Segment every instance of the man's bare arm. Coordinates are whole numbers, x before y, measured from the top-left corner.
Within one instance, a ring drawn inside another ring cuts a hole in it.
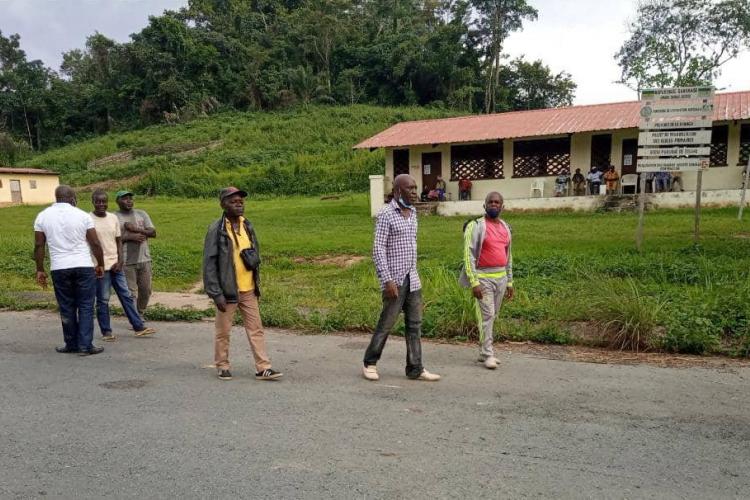
[[[47,285],[47,276],[44,267],[45,248],[46,242],[46,237],[44,233],[40,231],[35,231],[34,258],[36,265],[36,281],[41,287],[46,289]]]

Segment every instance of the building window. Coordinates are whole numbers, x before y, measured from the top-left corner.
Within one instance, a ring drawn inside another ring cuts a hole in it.
[[[596,166],[600,170],[608,168],[611,163],[611,154],[612,134],[602,134],[600,135],[593,135],[591,143],[591,162],[590,166],[592,167]]]
[[[746,166],[750,157],[750,123],[746,123],[741,125],[740,134],[739,157],[739,166]]]
[[[397,150],[393,150],[393,158],[394,178],[399,175],[404,174],[409,174],[409,149],[399,149]]]
[[[30,189],[37,189],[37,181],[35,180],[29,180],[29,185]]]
[[[451,147],[451,181],[457,181],[463,179],[473,180],[492,179],[500,179],[504,178],[503,167],[503,146],[501,142],[469,145],[459,145]]]
[[[570,137],[542,140],[514,141],[514,154],[513,177],[523,177],[552,176],[570,172]]]
[[[728,125],[719,125],[712,128],[710,156],[710,167],[725,166],[727,165],[728,135]]]

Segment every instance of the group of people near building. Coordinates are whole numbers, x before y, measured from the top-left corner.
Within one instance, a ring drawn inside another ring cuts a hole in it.
[[[600,187],[605,186],[605,194],[616,194],[619,186],[620,176],[611,164],[606,170],[601,170],[594,165],[585,176],[578,167],[572,177],[565,173],[558,175],[555,180],[555,188],[554,192],[556,197],[565,196],[569,193],[568,188],[570,183],[573,196],[596,195],[602,194]],[[674,172],[664,171],[653,173],[645,173],[646,186],[654,193],[673,191],[679,183],[680,191],[684,191],[682,182],[681,171]]]
[[[156,330],[145,325],[143,319],[151,288],[151,269],[148,239],[156,237],[156,230],[147,213],[133,208],[133,192],[121,191],[115,196],[120,211],[108,214],[107,193],[99,189],[92,194],[93,212],[87,213],[78,209],[75,191],[68,186],[59,186],[55,192],[56,202],[38,215],[34,224],[37,282],[44,288],[48,284],[44,267],[45,245],[49,248],[51,273],[62,322],[64,345],[56,349],[59,353],[98,354],[104,349],[93,344],[94,309],[97,315],[103,341],[116,341],[110,324],[108,303],[111,287],[115,291],[136,336],[152,335]],[[226,187],[218,194],[222,215],[209,226],[204,242],[203,261],[203,287],[216,306],[214,349],[214,360],[219,380],[232,380],[229,356],[229,340],[235,311],[239,311],[254,359],[256,379],[278,380],[283,374],[273,368],[266,348],[264,331],[259,311],[261,255],[258,237],[251,222],[243,215],[246,192],[235,187]],[[423,306],[420,278],[417,269],[417,213],[414,205],[418,200],[417,184],[413,177],[403,173],[394,179],[392,198],[377,214],[372,255],[382,295],[382,309],[370,342],[364,354],[362,372],[366,380],[379,381],[377,365],[396,320],[403,310],[407,353],[405,373],[410,380],[437,381],[442,377],[425,369],[422,358],[421,331]],[[502,218],[503,197],[492,191],[485,199],[483,215],[467,222],[464,227],[461,285],[470,289],[473,297],[480,343],[478,361],[490,370],[498,367],[493,348],[494,322],[504,299],[513,299],[511,228]]]
[[[419,201],[425,202],[432,201],[446,201],[447,183],[439,174],[432,189],[426,184],[424,185],[419,197]],[[461,177],[458,182],[459,194],[459,201],[466,201],[471,199],[472,181],[465,177]]]
[[[649,172],[644,174],[647,187],[651,185],[651,192],[655,193],[662,192],[670,192],[676,189],[677,184],[679,184],[679,190],[684,192],[682,177],[682,173],[679,171],[661,171],[659,172]]]
[[[583,196],[587,194],[596,195],[601,194],[601,187],[603,183],[606,187],[606,194],[613,194],[617,191],[618,183],[620,176],[616,171],[614,166],[610,166],[605,170],[601,170],[594,165],[585,177],[580,168],[576,169],[572,177],[565,173],[558,175],[555,180],[555,186],[554,193],[556,197],[565,196],[569,194],[569,184],[572,189],[573,196]]]
[[[438,175],[434,184],[434,187],[431,189],[425,184],[418,200],[424,202],[435,201],[445,201],[446,199],[447,184],[440,174]]]

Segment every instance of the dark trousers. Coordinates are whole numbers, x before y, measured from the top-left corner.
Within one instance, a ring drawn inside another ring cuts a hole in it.
[[[383,308],[378,322],[364,357],[364,366],[376,365],[380,358],[388,336],[402,309],[405,316],[405,332],[407,353],[405,370],[407,377],[415,379],[419,377],[423,369],[421,357],[421,339],[422,303],[421,290],[409,292],[409,280],[408,275],[404,282],[399,288],[398,298],[388,298],[383,291]]]
[[[96,278],[93,266],[58,270],[51,272],[55,295],[59,306],[65,344],[68,349],[87,351],[93,347],[94,311],[94,305],[96,294]]]

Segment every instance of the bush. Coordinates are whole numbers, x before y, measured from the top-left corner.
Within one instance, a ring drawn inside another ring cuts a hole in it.
[[[425,313],[422,326],[424,337],[453,337],[457,336],[468,339],[478,339],[478,331],[474,300],[470,291],[461,287],[458,283],[458,276],[444,267],[435,267],[422,270],[422,278],[425,283],[424,290],[434,290],[436,294],[424,297],[425,305]]]
[[[594,316],[594,321],[601,326],[610,346],[617,349],[638,351],[647,349],[653,346],[653,338],[657,327],[660,323],[660,316],[665,304],[663,300],[643,295],[634,280],[630,279],[625,281],[599,280],[596,292],[596,298],[592,305],[592,312]]]
[[[676,311],[670,317],[665,334],[660,340],[660,345],[663,349],[674,352],[701,354],[713,351],[719,347],[720,330],[708,318],[697,316],[692,312]]]

